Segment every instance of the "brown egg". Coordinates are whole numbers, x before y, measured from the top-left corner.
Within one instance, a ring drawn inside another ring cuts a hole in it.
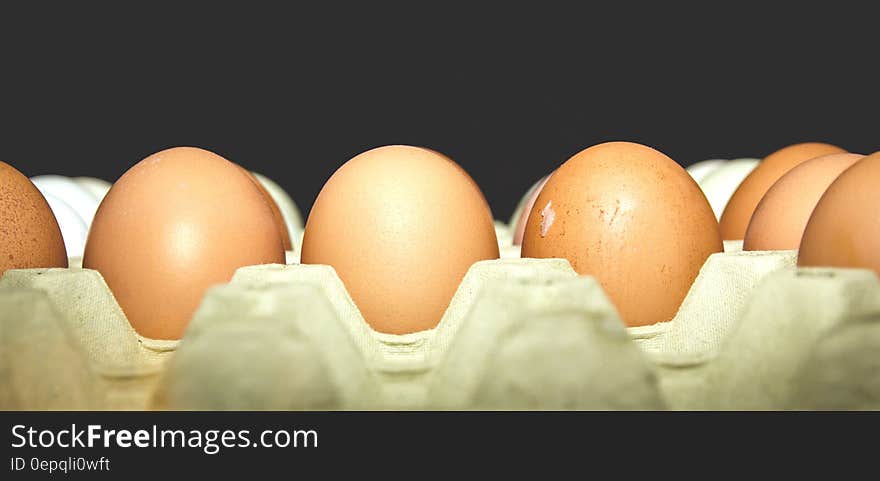
[[[537,197],[549,178],[549,175],[542,177],[535,185],[534,184],[527,194],[527,199],[524,205],[514,230],[513,245],[521,245],[525,229],[526,222]]]
[[[722,243],[713,211],[697,184],[682,167],[662,153],[642,145],[626,142],[610,142],[591,147],[578,153],[556,170],[541,191],[528,218],[522,245],[522,257],[566,258],[579,274],[595,276],[626,323],[631,326],[651,324],[672,319],[703,264],[710,254],[722,251]]]
[[[377,331],[398,334],[415,332],[433,328],[439,322],[465,273],[475,261],[498,258],[499,253],[492,215],[481,191],[461,167],[444,155],[424,148],[397,145],[376,148],[360,154],[347,162],[334,173],[321,190],[311,210],[305,228],[301,258],[303,264],[328,264],[335,269],[367,322]]]
[[[284,263],[285,257],[280,234],[269,206],[258,189],[240,167],[209,151],[188,147],[177,147],[153,154],[129,169],[112,187],[102,202],[93,221],[85,247],[83,267],[99,270],[134,329],[143,336],[156,339],[179,339],[206,291],[212,285],[228,282],[237,268],[253,264]]]
[[[277,227],[280,233],[284,249],[287,251],[293,250],[288,228],[285,222],[282,214],[277,204],[265,187],[253,174],[253,173],[239,166],[242,170],[251,180],[259,190],[271,210]]]
[[[0,250],[0,276],[8,269],[68,267],[67,255],[60,228],[54,215],[45,198],[29,179],[12,166],[0,161]]]
[[[831,183],[844,171],[864,156],[859,154],[845,153],[837,153],[818,157],[802,163],[783,175],[766,193],[756,208],[745,235],[743,249],[749,251],[798,249],[807,222],[814,208],[822,195]]]
[[[858,161],[836,178],[821,197],[807,223],[800,245],[798,265],[805,266],[843,267],[872,269],[880,275],[880,200],[880,151]]]
[[[763,196],[777,180],[794,167],[807,160],[824,155],[847,152],[845,150],[833,145],[822,143],[800,143],[783,148],[767,156],[742,182],[730,198],[720,218],[721,235],[724,240],[738,240],[743,239],[753,212]]]

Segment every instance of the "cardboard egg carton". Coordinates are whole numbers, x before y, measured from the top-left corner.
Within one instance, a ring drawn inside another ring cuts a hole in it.
[[[145,401],[153,389],[165,362],[177,346],[178,341],[152,340],[138,335],[129,323],[100,274],[93,270],[77,268],[59,269],[38,269],[8,270],[0,281],[0,298],[15,297],[17,292],[28,292],[36,304],[50,307],[22,315],[21,309],[4,309],[0,314],[0,325],[7,335],[3,340],[12,343],[7,351],[13,360],[12,371],[18,371],[18,358],[36,358],[47,369],[48,379],[58,381],[71,377],[88,380],[81,388],[71,387],[72,392],[82,389],[73,399],[89,399],[86,403],[76,401],[67,406],[63,397],[54,402],[51,393],[32,392],[27,398],[23,396],[9,408],[38,409],[48,404],[61,408],[138,410],[146,407]],[[52,331],[54,335],[45,337],[42,342],[28,342],[33,329]]]
[[[210,289],[180,342],[144,339],[133,330],[98,272],[74,266],[68,269],[9,270],[0,281],[0,384],[11,387],[0,394],[1,409],[203,409],[207,410],[472,409],[854,409],[877,405],[880,394],[875,357],[864,355],[880,343],[880,283],[871,271],[839,269],[795,269],[796,251],[742,252],[740,243],[725,243],[726,252],[711,255],[672,321],[648,326],[625,328],[595,279],[576,275],[566,260],[505,258],[473,264],[436,329],[403,335],[377,333],[366,323],[332,267],[321,265],[267,265],[239,268],[230,283]]]
[[[11,361],[3,362],[2,383],[11,386],[1,407],[8,409],[431,409],[661,409],[663,405],[652,370],[629,336],[598,284],[592,278],[578,277],[564,259],[507,259],[476,263],[467,273],[437,328],[403,336],[375,332],[366,324],[332,267],[319,265],[269,265],[240,268],[230,283],[210,289],[180,342],[144,339],[131,328],[99,272],[82,268],[9,270],[0,281],[0,305],[10,305],[0,315],[3,351]],[[43,382],[28,381],[39,373]]]
[[[565,260],[507,259],[475,263],[468,271],[436,329],[403,335],[377,333],[365,322],[332,267],[321,265],[268,265],[240,268],[229,284],[211,289],[197,312],[174,358],[170,362],[155,397],[155,407],[177,409],[285,409],[660,409],[664,406],[649,364],[629,338],[619,318],[595,280],[577,276]]]
[[[877,325],[880,320],[880,282],[873,271],[860,269],[800,268],[781,270],[768,275],[755,292],[744,315],[717,356],[706,369],[705,378],[710,389],[704,406],[710,409],[876,409],[880,406],[880,379],[877,374],[877,351],[869,350],[878,343]]]

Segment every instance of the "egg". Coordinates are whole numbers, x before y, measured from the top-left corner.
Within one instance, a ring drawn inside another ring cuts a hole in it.
[[[280,234],[270,207],[259,190],[239,166],[212,152],[192,147],[176,147],[153,154],[134,165],[112,186],[97,211],[87,239],[82,267],[99,271],[134,329],[142,336],[155,339],[179,339],[207,289],[213,285],[228,282],[238,267],[257,264],[284,263],[285,255]]]
[[[76,211],[79,215],[86,223],[86,225],[90,225],[100,202],[92,194],[70,178],[58,175],[41,175],[30,178],[31,180],[43,194],[50,194],[60,199]]]
[[[44,197],[49,205],[56,219],[61,230],[68,258],[78,257],[82,257],[84,251],[84,247],[88,231],[88,227],[85,222],[76,211],[62,200],[51,194],[46,193]]]
[[[717,220],[720,218],[731,196],[743,180],[760,163],[759,159],[743,158],[729,160],[700,180],[698,184],[708,200]]]
[[[549,175],[539,180],[536,184],[534,184],[527,194],[518,219],[514,228],[513,245],[521,245],[527,219],[535,202],[536,199],[549,177]]]
[[[287,193],[287,192],[276,183],[267,177],[259,173],[252,172],[270,194],[281,212],[286,225],[288,229],[289,236],[294,243],[301,234],[303,227],[303,222],[301,213],[291,197]]]
[[[0,161],[0,276],[10,269],[68,267],[68,260],[63,238],[57,221],[47,201],[34,184],[18,170],[6,163]]]
[[[282,241],[283,246],[286,251],[292,250],[292,244],[287,225],[279,208],[272,196],[260,181],[256,178],[254,174],[246,169],[242,168],[242,170],[254,184],[258,189],[272,212],[275,223],[279,231]]]
[[[880,151],[859,160],[837,177],[820,198],[807,223],[800,245],[798,256],[798,266],[808,266],[856,268],[872,269],[880,276],[880,200]]]
[[[608,142],[588,148],[576,154],[555,171],[538,196],[527,221],[522,247],[522,256],[534,258],[566,258],[580,275],[591,275],[597,279],[627,325],[631,326],[652,324],[672,319],[703,264],[710,254],[723,251],[717,222],[705,197],[696,183],[681,166],[664,154],[647,146],[628,142]]]
[[[807,222],[814,208],[822,195],[831,183],[844,171],[865,156],[851,153],[841,153],[822,156],[806,161],[795,167],[780,178],[766,193],[756,208],[747,229],[744,240],[743,249],[749,251],[798,249]]]
[[[326,264],[334,268],[366,321],[374,330],[385,333],[401,334],[427,330],[437,325],[469,267],[477,261],[499,258],[499,250],[491,211],[479,187],[460,166],[446,156],[425,148],[401,145],[376,148],[357,155],[339,168],[323,186],[307,218],[301,251],[301,262],[305,264]]]
[[[712,172],[724,165],[726,161],[722,159],[708,159],[710,160],[705,160],[694,163],[685,168],[690,176],[699,184],[703,178],[704,178]]]
[[[76,177],[71,179],[81,187],[87,191],[99,202],[100,202],[109,190],[112,184],[100,178],[88,177]]]
[[[743,239],[751,217],[760,200],[773,184],[788,171],[803,162],[819,156],[836,153],[845,153],[844,149],[830,144],[810,142],[791,145],[774,152],[765,158],[741,183],[731,197],[720,218],[720,226],[723,240],[738,240]]]

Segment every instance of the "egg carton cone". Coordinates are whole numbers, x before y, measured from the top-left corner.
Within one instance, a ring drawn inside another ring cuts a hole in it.
[[[595,279],[590,277],[567,277],[548,283],[537,283],[532,280],[516,279],[487,283],[462,324],[460,331],[440,360],[429,381],[427,408],[434,410],[660,410],[665,408],[652,367],[630,339],[616,311]]]
[[[258,287],[241,284],[227,284],[210,290],[191,322],[151,401],[150,409],[203,410],[336,410],[351,406],[369,409],[378,405],[377,386],[361,352],[338,320],[337,313],[318,284],[295,283],[291,284],[269,284]]]
[[[814,345],[803,364],[795,375],[796,388],[791,405],[792,409],[811,410],[880,410],[880,325],[880,313],[867,311],[849,316],[837,326],[831,329]]]
[[[702,409],[707,386],[704,380],[708,366],[717,355],[748,307],[750,299],[766,276],[783,269],[792,269],[796,263],[796,251],[721,252],[711,255],[704,264],[674,318],[668,322],[629,328],[629,332],[634,341],[648,356],[657,370],[662,391],[669,407],[673,409]]]
[[[0,288],[0,387],[0,410],[87,410],[99,408],[100,404],[97,386],[85,354],[74,340],[71,332],[44,292],[26,288]]]
[[[436,328],[400,336],[376,332],[365,322],[335,271],[326,265],[265,265],[240,268],[229,284],[212,289],[199,308],[160,384],[153,406],[158,409],[209,410],[367,409],[610,409],[614,408],[655,409],[663,405],[649,364],[629,339],[618,317],[593,279],[578,277],[565,259],[515,259],[477,262],[470,268]],[[510,362],[507,369],[484,354],[494,352]],[[578,370],[559,371],[560,365],[578,366]],[[631,375],[619,375],[622,365]]]
[[[74,348],[82,352],[86,363],[91,373],[97,394],[96,409],[109,410],[137,410],[144,409],[166,361],[174,350],[179,341],[153,340],[139,335],[132,328],[101,275],[95,270],[74,268],[64,269],[47,269],[8,270],[0,280],[0,292],[18,289],[29,289],[43,293],[54,314],[53,321],[67,336]],[[49,378],[59,380],[65,376],[66,361],[50,354],[44,360],[59,369]],[[16,348],[22,351],[11,355],[32,355],[28,350],[44,349],[36,344],[18,343]],[[15,311],[8,315],[19,316]]]
[[[877,351],[867,353],[866,348],[877,342],[876,334],[862,339],[853,338],[855,333],[876,332],[876,320],[880,314],[880,285],[874,271],[857,269],[798,268],[781,270],[768,275],[754,293],[742,318],[726,341],[716,359],[709,363],[705,378],[708,387],[704,406],[709,409],[760,410],[793,409],[808,409],[820,407],[856,407],[877,402],[878,371],[871,369],[876,365]],[[846,385],[847,391],[834,391]]]

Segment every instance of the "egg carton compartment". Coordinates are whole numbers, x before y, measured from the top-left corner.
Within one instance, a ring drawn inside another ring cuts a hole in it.
[[[72,333],[44,292],[33,289],[16,287],[0,289],[0,386],[0,410],[76,410],[99,408],[98,391],[94,381],[94,376],[85,354],[74,341]]]
[[[880,284],[874,271],[857,269],[799,268],[781,270],[768,275],[754,292],[742,317],[728,337],[716,358],[707,363],[703,377],[707,386],[702,405],[709,409],[759,410],[768,409],[802,409],[833,406],[841,408],[852,408],[864,403],[876,402],[880,380],[871,366],[876,364],[876,350],[865,359],[858,359],[858,355],[867,353],[865,348],[877,342],[876,326],[880,311]],[[871,331],[875,335],[856,340],[853,334]],[[847,392],[834,390],[839,386],[849,386]]]
[[[43,295],[36,304],[52,306],[29,316],[22,316],[18,310],[4,310],[4,329],[9,329],[7,338],[13,348],[7,352],[13,359],[33,357],[41,359],[40,363],[47,366],[48,380],[58,381],[69,376],[88,378],[89,408],[112,410],[143,410],[166,361],[176,348],[178,341],[154,340],[138,335],[129,323],[100,274],[93,270],[77,268],[53,269],[8,270],[0,280],[0,292],[6,295],[22,290],[34,293],[35,298]],[[33,333],[29,329],[52,330],[58,334],[44,338],[44,342],[28,342]],[[59,352],[79,352],[84,363],[68,363],[65,359],[56,357]],[[14,364],[6,364],[12,376],[20,376],[24,367]],[[42,404],[38,398],[19,405],[29,410]],[[75,401],[70,407],[86,407]],[[67,371],[72,369],[78,372],[74,375]],[[46,391],[45,396],[51,397],[51,391]],[[38,313],[40,320],[33,320]]]
[[[169,364],[156,395],[154,407],[172,409],[610,409],[661,409],[663,405],[651,367],[629,338],[617,314],[594,279],[577,276],[565,259],[516,259],[477,262],[468,271],[436,329],[403,335],[377,333],[365,322],[332,266],[319,265],[269,265],[240,268],[230,284],[211,289],[194,317],[174,358]]]
[[[210,289],[181,341],[157,341],[140,337],[130,326],[98,271],[80,268],[9,270],[0,281],[0,338],[3,360],[0,379],[7,388],[0,396],[0,409],[205,409],[209,410],[462,409],[848,409],[876,405],[880,388],[874,357],[866,355],[880,343],[880,284],[872,271],[849,269],[795,269],[796,251],[732,252],[710,255],[673,321],[626,329],[595,279],[577,275],[564,259],[506,259],[478,262],[470,268],[436,329],[403,335],[382,334],[369,328],[332,267],[321,265],[268,265],[239,268],[230,283]]]
[[[849,315],[837,325],[827,330],[820,340],[814,344],[805,361],[797,370],[794,380],[795,388],[791,404],[791,408],[805,410],[880,410],[880,317],[880,313],[867,308],[864,313]]]
[[[706,368],[717,356],[742,319],[763,279],[775,272],[795,268],[797,251],[765,251],[761,252],[738,252],[716,253],[709,257],[701,270],[675,316],[671,321],[652,325],[629,328],[631,336],[647,355],[657,369],[663,393],[669,407],[673,409],[706,409],[705,399],[710,388],[704,378]]]

